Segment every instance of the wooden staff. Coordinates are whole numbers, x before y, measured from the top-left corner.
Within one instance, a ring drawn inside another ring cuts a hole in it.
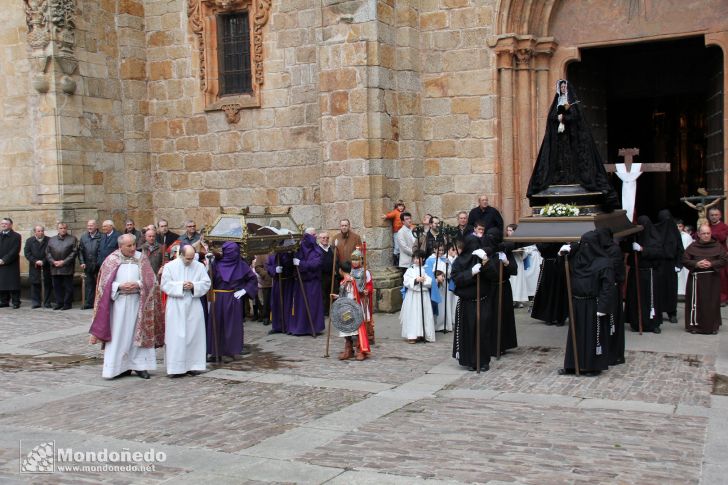
[[[635,250],[634,255],[634,273],[636,289],[637,299],[637,310],[639,330],[639,334],[642,335],[643,331],[643,321],[642,312],[641,297],[640,278],[638,258],[638,254]]]
[[[502,315],[502,304],[503,282],[503,269],[504,265],[502,259],[501,261],[499,257],[499,272],[498,295],[497,325],[497,339],[496,359],[499,360],[501,355]]]
[[[331,282],[329,296],[329,319],[327,331],[327,335],[325,351],[324,358],[328,358],[329,354],[330,338],[331,334],[332,318],[331,306],[333,301],[334,286],[335,278],[335,273],[337,254],[336,248],[338,244],[338,239],[334,241],[334,247],[332,263]]]
[[[420,283],[420,290],[421,312],[422,327],[423,335],[423,342],[427,342],[425,335],[426,335],[425,330],[424,306],[424,296],[423,291],[424,293],[423,283],[421,279]],[[419,277],[422,278],[422,259],[419,265]]]
[[[443,334],[448,334],[447,325],[448,316],[447,309],[447,301],[449,297],[448,293],[449,289],[449,275],[448,277],[449,269],[449,261],[448,256],[449,255],[445,254],[446,261],[445,263],[446,267],[445,276],[445,296],[444,309],[443,330]]]
[[[279,292],[279,300],[280,306],[279,317],[281,320],[281,329],[282,333],[287,333],[287,329],[286,327],[284,315],[284,310],[282,284],[282,270],[281,273],[276,273],[278,274]],[[276,255],[276,267],[280,266],[280,255],[278,252]]]
[[[218,366],[222,361],[222,357],[220,354],[219,349],[218,330],[217,325],[215,304],[216,300],[213,280],[212,261],[208,265],[208,274],[211,284],[208,292],[209,314],[211,328],[213,340],[213,346],[214,358]]]
[[[84,269],[84,273],[81,274],[81,278],[82,288],[81,287],[82,293],[81,295],[82,299],[82,303],[81,307],[84,308],[86,305],[85,297],[86,293],[85,289],[86,285],[86,274]]]
[[[570,326],[572,337],[572,341],[573,355],[575,367],[575,374],[579,377],[580,373],[578,354],[576,334],[574,317],[574,313],[572,297],[571,279],[569,262],[568,261],[568,253],[565,256],[565,277],[567,288],[568,306]]]
[[[365,304],[364,308],[365,314],[365,320],[367,323],[366,327],[368,332],[370,326],[372,331],[372,340],[375,340],[374,329],[373,312],[370,311],[370,306],[372,295],[367,293],[365,299],[364,298]],[[367,278],[368,271],[367,256],[367,250],[366,243],[364,240],[362,243],[363,260],[364,280],[365,291],[366,290]],[[372,346],[375,342],[371,342]]]
[[[312,337],[316,338],[315,330],[310,311],[310,308],[301,276],[300,270],[298,265],[294,265],[297,275],[301,291],[302,296],[304,301],[304,304],[308,319]]]
[[[478,374],[480,373],[481,341],[480,302],[480,272],[474,276],[476,276],[476,370]]]

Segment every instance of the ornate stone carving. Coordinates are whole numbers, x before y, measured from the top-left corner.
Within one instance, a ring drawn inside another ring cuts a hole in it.
[[[198,73],[201,85],[201,90],[207,90],[207,71],[208,63],[206,57],[206,26],[205,19],[220,13],[243,10],[247,9],[253,19],[252,37],[253,51],[253,83],[258,87],[262,85],[264,80],[263,67],[263,28],[269,19],[272,0],[188,0],[188,17],[191,30],[196,36],[198,41],[199,69]]]
[[[76,27],[75,22],[76,5],[75,0],[23,0],[28,28],[28,43],[32,50],[31,59],[31,64],[40,77],[46,73],[52,59],[54,59],[63,73],[63,91],[69,94],[75,93],[75,82],[67,77],[74,73],[78,65],[74,52],[76,43],[75,34]],[[39,93],[47,92],[45,85],[36,75],[32,84]]]
[[[516,63],[519,67],[528,67],[533,53],[533,49],[529,48],[519,48],[515,50],[514,55]]]
[[[240,111],[242,110],[242,106],[239,104],[226,104],[221,106],[221,108],[225,113],[227,122],[230,124],[234,124],[239,122],[240,118]]]

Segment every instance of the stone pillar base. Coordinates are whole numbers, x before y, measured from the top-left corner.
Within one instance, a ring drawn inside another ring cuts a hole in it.
[[[402,302],[401,290],[402,284],[402,274],[397,268],[391,267],[387,267],[372,273],[373,282],[375,294],[374,305],[374,311],[390,313],[398,312],[401,308]]]

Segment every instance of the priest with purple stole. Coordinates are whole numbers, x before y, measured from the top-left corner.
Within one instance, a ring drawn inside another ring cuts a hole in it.
[[[292,253],[285,252],[270,254],[266,264],[266,268],[273,281],[271,292],[271,328],[269,334],[286,332],[290,332],[294,284],[293,276],[295,272]]]
[[[317,249],[316,234],[314,229],[308,229],[304,235],[299,248],[292,260],[294,267],[294,277],[296,281],[293,290],[293,306],[291,322],[288,333],[294,335],[309,335],[322,333],[325,329],[321,280],[321,268],[323,253]],[[309,312],[311,320],[309,322]]]
[[[206,370],[206,354],[205,317],[200,299],[210,290],[210,279],[203,264],[195,260],[196,253],[194,247],[188,244],[182,247],[180,256],[162,268],[161,289],[167,296],[165,315],[165,362],[169,376],[178,377]]]
[[[156,276],[146,256],[136,250],[135,236],[126,233],[118,238],[118,248],[106,258],[100,268],[94,306],[94,314],[90,332],[89,343],[94,344],[101,342],[104,349],[104,358],[102,377],[107,378],[130,375],[133,370],[142,379],[150,379],[148,371],[156,369],[155,347],[162,347],[164,337],[164,324],[159,289]]]
[[[211,305],[211,312],[214,312],[214,318],[209,318],[208,339],[208,353],[215,359],[221,354],[223,362],[229,362],[235,359],[239,359],[243,351],[244,331],[243,323],[245,315],[242,297],[247,295],[251,298],[255,298],[258,290],[257,276],[247,263],[241,258],[239,243],[227,241],[222,245],[222,255],[219,260],[214,260],[212,264],[214,302]],[[218,341],[218,350],[216,355],[211,325],[215,324]]]

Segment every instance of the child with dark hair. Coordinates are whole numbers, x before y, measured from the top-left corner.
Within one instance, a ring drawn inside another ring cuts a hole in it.
[[[421,339],[431,342],[435,342],[435,326],[429,292],[432,285],[432,279],[427,275],[423,266],[426,253],[420,250],[413,251],[412,264],[404,274],[403,285],[407,290],[400,314],[400,320],[402,327],[402,337],[412,344]]]

